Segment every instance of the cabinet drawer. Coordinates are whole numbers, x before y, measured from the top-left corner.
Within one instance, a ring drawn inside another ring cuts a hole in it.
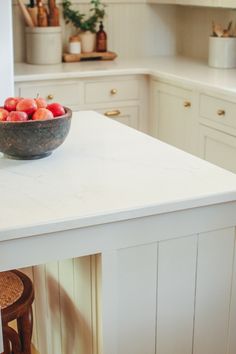
[[[135,100],[139,98],[139,85],[138,80],[115,80],[117,81],[109,80],[111,81],[89,82],[85,84],[85,102],[88,103],[114,102],[118,101],[131,100]]]
[[[40,83],[28,84],[24,86],[19,86],[19,92],[20,96],[25,97],[35,97],[39,95],[44,98],[49,102],[58,102],[66,106],[70,106],[77,105],[81,102],[81,90],[79,82],[67,82],[69,83],[61,82],[56,82],[51,84],[46,84]]]
[[[98,112],[104,115],[109,119],[113,119],[119,122],[127,125],[138,130],[139,128],[139,111],[138,107],[134,106],[135,107],[120,107],[111,109],[109,108],[95,110]]]
[[[200,116],[204,118],[206,118],[218,124],[224,125],[229,127],[236,128],[236,103],[220,99],[206,95],[201,95],[200,98]]]

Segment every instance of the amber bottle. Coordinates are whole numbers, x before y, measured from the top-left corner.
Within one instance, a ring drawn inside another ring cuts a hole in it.
[[[107,50],[107,35],[105,31],[104,32],[104,27],[102,22],[100,22],[99,30],[96,35],[96,51],[99,52],[106,52]]]

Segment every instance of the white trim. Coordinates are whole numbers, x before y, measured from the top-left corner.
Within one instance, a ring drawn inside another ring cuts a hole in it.
[[[1,76],[0,85],[0,106],[3,100],[8,96],[13,95],[14,91],[13,68],[13,51],[12,28],[12,15],[11,0],[0,1],[0,40],[1,46],[3,50],[4,55],[1,55],[0,60],[0,78]]]

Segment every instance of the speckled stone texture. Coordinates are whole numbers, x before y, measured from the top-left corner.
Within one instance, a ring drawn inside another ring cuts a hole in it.
[[[71,123],[72,113],[70,109],[65,107],[67,113],[59,118],[42,121],[12,122],[0,122],[0,151],[7,157],[15,159],[38,159],[50,155],[52,151],[62,144],[69,132]]]

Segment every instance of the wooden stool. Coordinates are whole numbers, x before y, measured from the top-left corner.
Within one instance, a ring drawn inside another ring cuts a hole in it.
[[[26,275],[21,272],[16,270],[0,272],[0,303],[2,319],[3,334],[4,350],[4,354],[31,354],[31,344],[33,320],[32,311],[32,303],[34,299],[34,292],[32,282]],[[10,327],[8,323],[14,320],[17,320],[17,331]]]

